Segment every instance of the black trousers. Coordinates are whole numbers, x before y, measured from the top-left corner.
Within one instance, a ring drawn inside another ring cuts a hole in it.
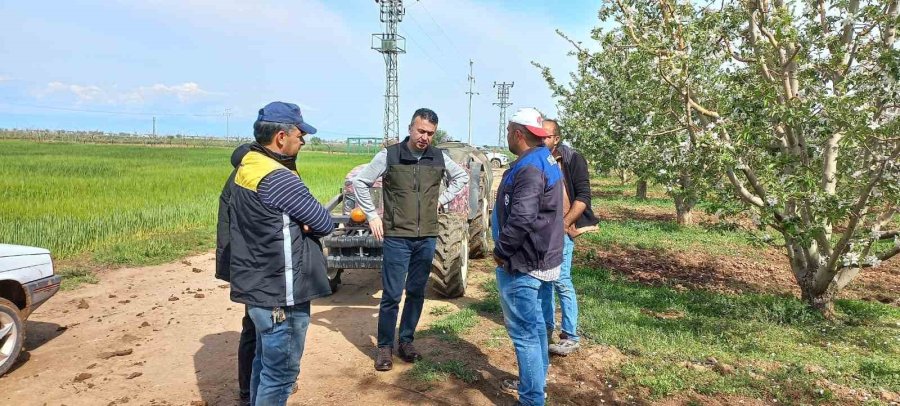
[[[245,305],[245,313],[242,322],[242,330],[240,336],[238,351],[238,374],[240,397],[249,400],[250,396],[250,386],[252,367],[256,349],[256,332],[255,327],[247,312],[247,308]]]

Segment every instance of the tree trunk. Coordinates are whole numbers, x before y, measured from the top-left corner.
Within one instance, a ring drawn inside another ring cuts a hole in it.
[[[639,179],[636,186],[636,198],[639,200],[646,200],[647,198],[647,181],[642,179]]]
[[[620,179],[621,185],[623,185],[627,184],[629,176],[628,175],[628,171],[624,169],[621,169],[617,171]]]
[[[689,200],[691,199],[685,199],[684,197],[676,195],[674,198],[675,202],[676,209],[677,223],[680,225],[689,225],[693,223],[692,216],[692,210],[694,203]]]
[[[693,223],[692,214],[692,209],[697,202],[698,201],[695,190],[693,190],[693,183],[690,175],[686,172],[682,172],[678,182],[680,189],[679,193],[674,193],[674,198],[676,209],[677,221],[679,225],[689,225]]]
[[[799,286],[801,290],[801,299],[805,302],[813,309],[821,313],[827,319],[834,319],[834,301],[837,293],[828,288],[824,289],[816,289],[812,280],[813,275],[800,281]],[[809,274],[814,274],[815,270],[812,270]]]

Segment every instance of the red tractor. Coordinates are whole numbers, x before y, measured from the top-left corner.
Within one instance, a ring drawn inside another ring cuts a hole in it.
[[[491,163],[483,152],[470,145],[459,142],[445,142],[437,145],[439,149],[445,150],[452,159],[466,170],[470,178],[469,183],[455,198],[444,213],[439,214],[439,231],[429,284],[433,290],[445,297],[454,298],[464,295],[467,284],[468,258],[481,258],[491,251],[489,240],[489,214],[493,204]],[[357,204],[351,180],[366,165],[360,165],[349,172],[345,178],[343,190],[330,201],[327,207],[333,214],[340,209],[340,214],[334,214],[336,225],[334,233],[322,239],[327,258],[332,291],[336,291],[341,283],[341,275],[344,269],[382,269],[382,244],[371,235],[365,217],[358,212],[350,216]],[[382,209],[381,178],[369,189],[380,215]]]

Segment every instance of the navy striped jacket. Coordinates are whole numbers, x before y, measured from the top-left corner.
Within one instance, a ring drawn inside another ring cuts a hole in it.
[[[312,196],[296,172],[285,165],[293,166],[293,160],[287,162],[254,144],[243,157],[227,183],[220,202],[220,223],[227,214],[227,249],[222,249],[222,257],[217,259],[217,275],[228,276],[231,283],[231,299],[236,302],[262,307],[291,306],[330,294],[325,259],[317,237],[331,233],[334,221],[324,208]],[[310,227],[310,233],[303,233],[303,225]]]

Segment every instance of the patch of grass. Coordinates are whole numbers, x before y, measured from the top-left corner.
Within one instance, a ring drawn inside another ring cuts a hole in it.
[[[74,289],[86,283],[91,284],[96,284],[100,281],[91,270],[80,267],[74,267],[57,271],[57,275],[61,276],[62,278],[60,289],[65,291]]]
[[[65,260],[96,252],[99,256],[93,259],[102,264],[143,264],[168,260],[189,251],[178,248],[186,242],[191,248],[208,249],[212,243],[194,244],[200,237],[213,242],[219,194],[232,168],[230,158],[233,148],[213,147],[183,148],[160,148],[130,145],[108,145],[65,143],[37,143],[32,141],[0,140],[0,201],[3,205],[0,215],[0,242],[43,247],[50,250],[55,260]],[[298,169],[316,199],[325,202],[337,193],[347,172],[356,165],[367,162],[371,157],[364,155],[333,155],[325,153],[303,152],[298,159]]]
[[[510,341],[509,338],[508,333],[505,327],[501,327],[493,329],[489,332],[489,337],[483,341],[483,346],[490,348],[498,348],[504,345]]]
[[[415,365],[407,372],[412,379],[420,382],[431,383],[446,379],[449,376],[453,376],[469,384],[473,383],[478,380],[478,375],[463,362],[455,360],[441,362],[437,362],[426,360],[422,360],[415,363]]]
[[[443,341],[454,342],[460,340],[460,336],[478,323],[477,312],[469,307],[464,309],[446,316],[431,323],[429,327],[420,333],[420,336],[433,336]]]
[[[668,288],[641,285],[613,276],[609,271],[576,267],[573,272],[574,284],[579,292],[580,324],[585,336],[597,343],[614,346],[629,356],[621,368],[624,386],[648,388],[655,399],[688,391],[711,395],[724,394],[776,398],[780,401],[821,401],[826,393],[815,384],[820,378],[853,389],[876,392],[881,388],[900,392],[900,309],[878,303],[843,300],[837,302],[836,309],[843,321],[829,322],[794,297],[760,294],[727,295],[705,291],[676,291]],[[709,357],[730,368],[725,371],[708,364]],[[688,365],[706,365],[698,369]]]
[[[158,264],[173,261],[194,253],[215,248],[215,239],[209,237],[215,233],[214,229],[210,227],[198,227],[164,233],[156,232],[140,232],[130,238],[108,243],[94,252],[94,260],[104,264],[134,266]]]
[[[478,312],[494,315],[502,314],[502,309],[499,298],[499,293],[497,289],[496,279],[489,279],[481,283],[480,287],[487,295],[486,297],[479,301],[472,303],[469,307]]]
[[[433,316],[440,316],[448,314],[452,312],[452,310],[450,306],[444,304],[433,307],[429,310],[429,314]]]
[[[604,248],[620,246],[652,250],[672,250],[686,252],[698,250],[713,255],[732,255],[736,252],[746,255],[751,255],[758,249],[753,246],[745,233],[739,232],[733,232],[711,231],[699,226],[682,226],[673,221],[661,221],[629,219],[618,221],[602,221],[599,231],[587,234],[583,238]]]

